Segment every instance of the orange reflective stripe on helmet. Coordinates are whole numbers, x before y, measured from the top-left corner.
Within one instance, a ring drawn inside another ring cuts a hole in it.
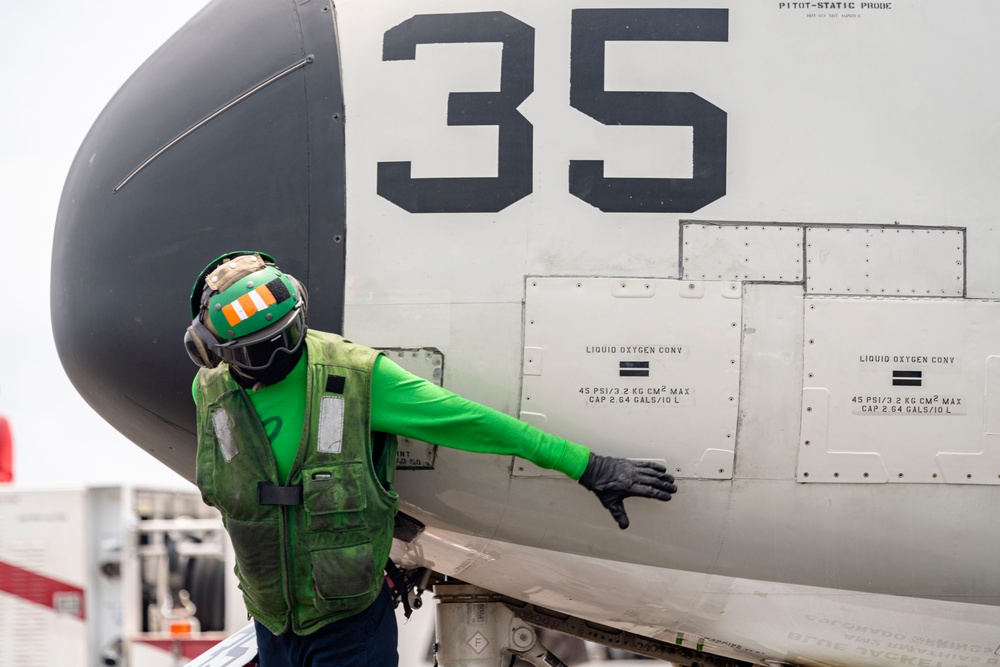
[[[278,302],[265,284],[250,292],[242,295],[222,308],[227,321],[231,326],[235,325],[272,305]]]

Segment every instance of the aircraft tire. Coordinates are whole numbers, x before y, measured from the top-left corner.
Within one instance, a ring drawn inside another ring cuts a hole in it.
[[[200,623],[202,632],[216,632],[225,630],[224,562],[216,558],[191,558],[187,565],[185,587],[197,608],[196,615]]]

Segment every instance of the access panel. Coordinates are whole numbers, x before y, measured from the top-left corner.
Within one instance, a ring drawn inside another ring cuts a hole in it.
[[[444,357],[440,350],[433,348],[380,348],[385,356],[407,371],[440,386],[443,386]],[[436,445],[406,437],[398,436],[397,469],[406,470],[433,469],[436,456]]]
[[[999,302],[958,299],[914,299],[828,297],[806,299],[801,441],[799,447],[798,478],[799,482],[866,483],[870,482],[1000,484],[1000,316]]]
[[[675,476],[723,479],[732,478],[739,398],[742,287],[736,282],[619,278],[529,277],[526,282],[521,418],[548,431],[589,446],[600,453],[632,458],[664,461]],[[514,475],[545,474],[525,461],[517,460]]]

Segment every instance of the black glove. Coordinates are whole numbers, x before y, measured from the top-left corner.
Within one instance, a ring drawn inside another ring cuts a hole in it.
[[[622,530],[629,526],[629,521],[622,502],[626,497],[638,496],[669,501],[672,494],[677,492],[673,476],[666,472],[666,468],[659,464],[646,461],[632,461],[620,458],[602,456],[591,453],[589,463],[578,482],[596,494],[604,507],[608,509]]]

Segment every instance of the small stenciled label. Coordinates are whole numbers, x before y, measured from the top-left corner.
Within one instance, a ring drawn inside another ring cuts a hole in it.
[[[878,354],[858,354],[858,361],[863,367],[875,364],[904,364],[912,366],[954,366],[960,362],[960,358],[956,355],[890,354],[876,353]]]
[[[486,649],[490,642],[486,638],[481,632],[477,632],[466,642],[473,650],[477,654],[481,654]]]
[[[404,437],[398,437],[397,460],[397,468],[406,470],[419,469],[433,469],[436,455],[436,449],[434,445]]]
[[[925,395],[916,396],[870,395],[858,394],[851,398],[853,414],[869,416],[882,416],[886,415],[901,416],[918,416],[922,415],[937,416],[959,416],[966,415],[966,398],[961,396]]]
[[[654,345],[587,345],[584,349],[585,354],[592,355],[615,355],[625,357],[640,355],[683,357],[688,356],[688,345],[679,345],[658,344]]]
[[[876,14],[890,12],[893,8],[893,2],[863,2],[846,0],[848,1],[835,1],[807,2],[791,1],[777,2],[778,10],[797,12],[808,18],[858,19],[867,14]]]
[[[875,2],[841,1],[805,2],[791,1],[793,2],[778,2],[779,9],[800,10],[822,10],[826,11],[833,10],[858,10],[862,9],[885,10],[891,10],[893,2]]]
[[[577,394],[582,397],[587,405],[599,407],[608,406],[641,407],[693,407],[695,403],[695,393],[694,388],[686,386],[669,386],[665,385],[649,386],[612,386],[596,384],[577,388]]]
[[[472,603],[468,604],[469,616],[468,622],[471,624],[482,624],[486,622],[486,605],[482,603]]]

